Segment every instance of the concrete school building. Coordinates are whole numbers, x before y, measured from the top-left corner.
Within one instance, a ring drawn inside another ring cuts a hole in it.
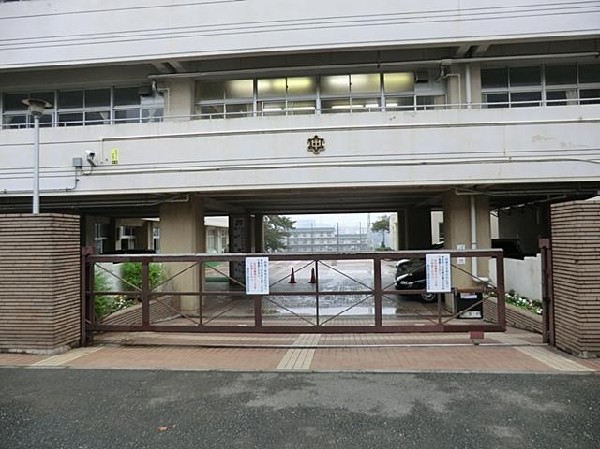
[[[23,99],[41,99],[47,107],[40,119],[39,146],[40,212],[74,214],[81,217],[81,244],[94,246],[99,224],[104,224],[108,253],[120,223],[141,218],[159,219],[161,253],[205,252],[206,248],[204,217],[228,215],[231,252],[262,251],[260,218],[265,214],[281,214],[398,211],[398,248],[425,248],[431,243],[430,222],[432,209],[444,212],[444,241],[447,248],[490,248],[490,210],[499,215],[500,238],[517,238],[525,249],[537,249],[537,238],[550,235],[549,208],[552,203],[590,198],[600,190],[600,60],[600,1],[568,2],[550,0],[433,2],[427,6],[402,0],[285,2],[261,0],[211,2],[175,0],[36,1],[0,2],[0,213],[30,213],[32,205],[32,168],[35,153],[33,119]],[[487,262],[472,268],[468,259],[467,270],[485,277]],[[151,249],[154,239],[144,234],[139,239]]]

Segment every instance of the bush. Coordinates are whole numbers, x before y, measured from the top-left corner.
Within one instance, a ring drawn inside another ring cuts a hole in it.
[[[121,271],[121,276],[124,281],[123,290],[128,291],[133,291],[142,286],[142,277],[141,270],[143,265],[139,262],[127,262],[122,264]],[[153,263],[149,263],[149,277],[150,289],[153,289],[161,283],[164,279],[163,269],[161,264]]]

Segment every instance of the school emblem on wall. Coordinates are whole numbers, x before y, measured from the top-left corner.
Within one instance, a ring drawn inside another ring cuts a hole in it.
[[[307,150],[308,152],[312,152],[316,155],[325,150],[325,139],[315,135],[314,137],[307,139],[307,146],[308,146]]]

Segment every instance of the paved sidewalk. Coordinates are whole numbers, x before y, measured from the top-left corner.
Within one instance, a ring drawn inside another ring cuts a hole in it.
[[[504,333],[488,333],[480,345],[474,345],[467,334],[270,334],[190,334],[140,333],[108,333],[97,337],[95,347],[77,348],[59,355],[0,354],[0,366],[73,368],[78,369],[156,369],[179,370],[303,371],[441,372],[488,372],[492,373],[517,372],[563,373],[570,372],[587,373],[600,372],[600,359],[581,359],[550,348],[543,344],[539,335],[512,329]]]

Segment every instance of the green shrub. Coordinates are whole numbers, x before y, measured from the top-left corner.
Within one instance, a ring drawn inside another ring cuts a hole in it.
[[[135,303],[135,300],[119,295],[95,295],[94,301],[96,320],[100,321],[105,317],[119,310],[129,307]],[[111,291],[112,289],[107,273],[100,269],[96,269],[94,277],[94,291]]]
[[[127,262],[122,264],[121,269],[121,276],[124,281],[123,286],[123,290],[128,291],[135,291],[137,286],[139,290],[142,285],[142,264],[139,262]],[[164,280],[164,272],[161,264],[155,263],[149,263],[149,277],[150,289],[154,289],[158,285]]]
[[[95,309],[96,319],[99,320],[113,312],[112,311],[113,297],[101,295],[102,296],[95,296]],[[103,270],[96,269],[94,276],[94,291],[110,291],[111,289],[107,274]]]

